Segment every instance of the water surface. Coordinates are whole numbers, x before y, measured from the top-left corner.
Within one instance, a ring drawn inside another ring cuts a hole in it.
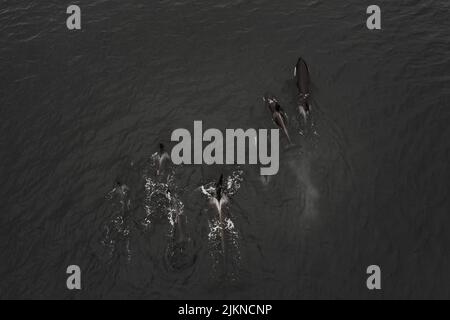
[[[188,298],[247,299],[360,298],[450,298],[450,236],[446,229],[449,224],[449,126],[449,1],[377,1],[382,10],[382,31],[371,32],[365,27],[366,5],[360,1],[333,2],[329,1],[144,1],[140,0],[76,1],[82,10],[82,31],[70,32],[65,28],[66,5],[58,0],[3,1],[0,10],[0,94],[1,117],[0,290],[0,298],[93,298],[184,299]],[[268,182],[261,180],[257,166],[226,167],[184,166],[176,169],[170,182],[173,199],[164,203],[166,185],[159,197],[152,198],[152,157],[161,142],[168,144],[174,128],[192,128],[194,120],[201,120],[207,128],[274,128],[261,99],[267,91],[279,97],[290,118],[290,132],[298,147],[293,151],[282,148],[280,173]],[[228,177],[243,179],[227,206],[233,225],[231,258],[224,264],[211,237],[215,219],[205,196],[197,189],[216,181],[222,171]],[[294,64],[300,55],[308,62],[313,84],[315,132],[301,137],[296,126],[295,88],[291,80]],[[174,230],[167,214],[180,209],[186,217],[187,254],[172,258]],[[366,268],[373,263],[382,266],[383,292],[375,293],[366,290]],[[81,266],[83,291],[71,292],[66,289],[66,267],[72,264]],[[117,178],[130,187],[128,206],[107,197]],[[148,206],[161,215],[149,215]]]

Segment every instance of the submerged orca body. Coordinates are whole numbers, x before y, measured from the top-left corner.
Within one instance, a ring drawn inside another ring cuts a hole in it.
[[[310,88],[310,75],[308,67],[305,61],[301,58],[299,58],[295,67],[294,76],[296,81],[296,85],[298,90],[298,106],[300,114],[302,115],[305,121],[311,110],[309,101],[310,93],[311,95]]]
[[[193,250],[193,244],[189,236],[188,225],[187,227],[188,221],[187,216],[183,213],[177,213],[175,217],[174,223],[174,227],[172,237],[168,245],[166,253],[166,257],[168,265],[171,269],[177,271],[181,271],[186,269],[193,265],[195,257]]]
[[[272,115],[272,118],[276,125],[282,130],[290,144],[292,145],[292,142],[287,129],[287,117],[285,113],[281,107],[279,103],[275,98],[271,98],[266,96],[263,99],[266,103]]]

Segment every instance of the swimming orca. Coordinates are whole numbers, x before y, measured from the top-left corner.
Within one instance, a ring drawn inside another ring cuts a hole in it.
[[[169,269],[176,271],[181,271],[191,266],[194,262],[195,257],[192,251],[192,242],[189,236],[188,227],[188,221],[187,217],[182,210],[176,209],[172,216],[173,222],[173,227],[171,239],[169,241],[166,251],[166,257]],[[169,188],[166,193],[167,198],[171,201],[176,196],[172,194]]]
[[[281,107],[279,103],[275,98],[265,97],[263,99],[267,104],[269,109],[272,114],[272,116],[273,120],[278,127],[283,130],[284,133],[286,137],[291,145],[293,144],[290,137],[288,132],[286,122],[287,124],[287,117],[285,113]]]
[[[310,105],[308,99],[311,93],[310,90],[310,75],[308,67],[305,61],[301,58],[299,58],[295,67],[294,74],[295,79],[298,90],[298,106],[300,114],[302,115],[305,121],[310,112]]]
[[[187,249],[189,239],[187,233],[187,218],[182,212],[178,212],[175,217],[174,226],[173,236],[172,241],[172,255],[178,255],[180,259]]]

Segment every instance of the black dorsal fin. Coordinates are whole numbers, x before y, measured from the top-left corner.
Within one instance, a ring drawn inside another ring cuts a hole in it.
[[[222,173],[216,185],[216,197],[218,201],[220,201],[222,197],[223,189],[223,175]]]

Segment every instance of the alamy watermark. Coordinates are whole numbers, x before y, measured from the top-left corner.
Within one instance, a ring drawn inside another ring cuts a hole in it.
[[[71,5],[67,7],[66,12],[69,16],[66,21],[66,25],[69,30],[81,30],[81,8],[77,5]],[[366,25],[369,30],[381,30],[381,8],[377,5],[371,5],[367,7],[366,12],[369,16],[366,21]]]
[[[193,138],[189,130],[185,129],[178,129],[174,130],[171,136],[171,142],[178,142],[172,150],[171,155],[172,161],[175,165],[186,164],[194,164],[198,165],[203,164],[211,165],[216,164],[221,165],[225,164],[230,165],[237,164],[241,165],[246,164],[255,165],[259,164],[262,166],[260,170],[261,175],[268,176],[277,174],[279,169],[279,129],[258,129],[249,129],[245,131],[242,129],[225,129],[225,142],[223,133],[218,129],[208,129],[203,134],[203,125],[202,121],[194,121],[194,127]],[[270,132],[270,153],[268,152],[269,144],[269,130]],[[210,142],[204,149],[203,142]],[[248,164],[246,161],[248,156]]]
[[[381,268],[377,265],[372,265],[368,267],[366,272],[369,276],[366,281],[366,285],[369,290],[381,290]]]
[[[367,18],[366,25],[369,30],[381,30],[381,9],[379,6],[375,5],[371,5],[366,9],[367,14],[371,15]]]
[[[79,6],[75,5],[71,5],[67,8],[66,13],[71,15],[66,19],[66,25],[69,30],[80,30],[81,28],[81,10]]]
[[[77,265],[70,265],[69,267],[68,265],[66,272],[69,276],[66,281],[66,285],[69,290],[81,290],[81,268]]]

